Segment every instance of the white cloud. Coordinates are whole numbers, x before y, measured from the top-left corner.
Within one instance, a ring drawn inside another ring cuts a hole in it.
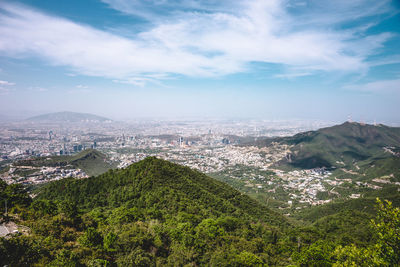
[[[383,65],[396,64],[400,64],[400,55],[389,55],[391,56],[381,57],[378,59],[376,59],[369,61],[368,62],[370,66],[378,66]]]
[[[46,88],[35,86],[33,87],[29,87],[28,89],[29,91],[40,92],[45,92],[49,90]]]
[[[300,77],[309,76],[313,74],[312,72],[293,72],[289,71],[288,73],[278,74],[274,75],[275,79],[276,78],[291,79]]]
[[[150,84],[155,84],[161,87],[169,87],[159,81],[161,80],[170,79],[170,78],[164,75],[152,75],[150,76],[146,75],[142,77],[132,77],[127,79],[121,80],[113,80],[113,82],[118,83],[125,84],[129,84],[134,85],[139,87],[143,87],[147,84],[152,83]]]
[[[15,85],[15,83],[3,80],[0,80],[0,95],[8,95],[11,91],[15,91],[12,89],[10,89],[10,85],[11,86]]]
[[[298,16],[293,15],[288,8],[288,1],[280,0],[237,1],[234,5],[226,1],[148,1],[102,0],[114,8],[136,15],[143,14],[147,18],[158,17],[151,24],[151,28],[130,38],[120,36],[61,18],[47,15],[41,12],[23,6],[7,4],[0,5],[4,12],[0,14],[0,53],[14,57],[30,56],[34,55],[47,59],[50,64],[70,67],[73,72],[88,75],[105,77],[141,86],[145,83],[164,78],[171,74],[208,77],[242,72],[250,70],[249,63],[256,62],[281,64],[296,69],[298,73],[310,73],[320,71],[365,72],[370,65],[365,61],[392,36],[388,33],[376,35],[364,36],[363,29],[335,30],[333,26],[326,27],[333,21],[324,21],[322,16],[316,16],[308,20],[322,20],[318,28],[312,28],[309,23],[297,23]],[[346,5],[340,0],[339,11],[349,7],[353,10],[344,13],[349,20],[352,16],[358,18],[371,15],[371,7],[360,9],[354,8],[363,1],[358,0],[351,4]],[[339,15],[333,16],[338,24],[343,22]],[[164,17],[151,10],[164,10]],[[171,7],[173,11],[165,11],[165,7]]]
[[[67,93],[72,94],[78,94],[85,93],[85,94],[93,92],[91,91],[93,90],[86,88],[76,88],[78,89],[73,89],[67,90]]]
[[[235,13],[242,4],[241,1],[217,0],[219,1],[211,0],[148,0],[144,1],[138,0],[100,0],[112,8],[121,12],[150,20],[154,22],[167,17],[179,15],[186,12],[222,12]]]
[[[343,87],[346,89],[358,91],[377,93],[400,93],[400,79],[395,79],[397,80],[383,80],[371,82],[363,84],[358,84],[350,85]]]
[[[81,89],[86,89],[89,87],[85,85],[80,85],[82,84],[78,85],[77,84],[76,88]]]
[[[11,86],[16,84],[14,83],[2,80],[0,80],[0,85],[7,86]]]

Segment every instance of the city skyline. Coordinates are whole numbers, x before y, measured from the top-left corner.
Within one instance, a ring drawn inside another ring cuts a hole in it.
[[[395,1],[299,1],[295,0],[247,1],[131,1],[126,0],[78,1],[46,1],[21,0],[0,3],[0,111],[3,117],[20,117],[67,110],[92,113],[120,120],[148,117],[208,117],[282,119],[293,118],[344,121],[350,116],[355,120],[369,122],[400,123],[398,103],[400,99],[400,55],[398,48],[400,41],[400,5]]]

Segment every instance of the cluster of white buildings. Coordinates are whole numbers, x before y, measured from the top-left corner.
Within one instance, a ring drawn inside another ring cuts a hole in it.
[[[202,144],[190,146],[177,147],[173,146],[171,147],[167,146],[157,150],[152,150],[148,147],[148,152],[126,153],[121,153],[111,152],[112,159],[121,162],[119,167],[125,167],[133,163],[141,160],[148,156],[155,156],[193,168],[205,173],[210,173],[219,172],[231,167],[239,165],[262,169],[266,170],[276,158],[282,158],[286,152],[287,147],[285,145],[279,152],[271,153],[268,148],[261,148],[250,146],[241,147],[229,144],[224,146],[220,141],[217,145]]]

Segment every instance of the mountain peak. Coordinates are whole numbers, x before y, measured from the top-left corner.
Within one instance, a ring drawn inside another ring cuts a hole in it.
[[[110,119],[100,116],[92,114],[86,113],[82,113],[66,111],[61,111],[63,112],[59,112],[44,114],[28,118],[27,120],[29,121],[36,122],[74,122],[72,123],[81,122],[102,122],[111,121]]]
[[[235,214],[235,216],[250,216],[256,220],[261,219],[273,225],[289,225],[286,219],[282,216],[261,205],[256,201],[229,186],[195,170],[155,157],[149,157],[123,169],[111,170],[99,176],[86,179],[70,181],[62,180],[50,184],[41,192],[41,197],[50,196],[61,200],[70,196],[74,193],[78,198],[72,200],[88,208],[95,208],[82,202],[93,203],[102,206],[110,205],[109,201],[114,201],[112,205],[122,205],[127,202],[156,197],[164,200],[156,200],[159,206],[165,205],[164,209],[172,209],[193,211],[194,207],[201,207],[211,214],[218,216],[222,214]],[[112,192],[121,192],[125,192],[120,199],[109,200],[107,196]],[[180,199],[184,199],[185,207],[175,202]],[[65,183],[72,183],[66,188]],[[131,188],[128,194],[127,187]],[[101,200],[98,204],[97,200]]]

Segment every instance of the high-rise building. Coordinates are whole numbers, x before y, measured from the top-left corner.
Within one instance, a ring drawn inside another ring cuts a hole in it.
[[[223,144],[230,144],[230,140],[227,138],[223,138],[222,141]]]
[[[182,138],[184,137],[179,137],[178,144],[179,142],[179,146],[183,146],[184,139]]]

